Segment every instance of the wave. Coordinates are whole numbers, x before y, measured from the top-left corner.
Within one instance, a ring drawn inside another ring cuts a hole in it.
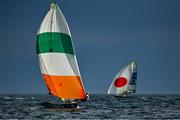
[[[21,97],[17,97],[14,99],[19,100],[23,100],[25,99]]]
[[[12,99],[12,97],[6,96],[1,97],[6,100]]]

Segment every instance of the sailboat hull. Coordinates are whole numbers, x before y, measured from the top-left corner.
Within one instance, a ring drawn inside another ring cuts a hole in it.
[[[67,111],[81,111],[82,110],[86,108],[84,108],[78,107],[80,106],[76,103],[66,104],[56,104],[48,102],[42,102],[44,103],[39,104],[44,107],[44,109],[50,110],[54,110]]]
[[[120,96],[116,95],[113,97],[118,98],[133,98],[133,95],[125,96]]]

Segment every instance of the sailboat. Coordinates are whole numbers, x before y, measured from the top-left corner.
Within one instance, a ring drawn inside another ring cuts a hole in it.
[[[57,3],[53,1],[52,1],[50,5],[49,11],[47,13],[40,26],[39,30],[37,34],[37,41],[36,48],[39,60],[40,68],[43,78],[47,86],[49,93],[54,96],[59,98],[64,102],[65,106],[76,107],[81,101],[85,101],[87,97],[86,96],[86,92],[83,84],[78,65],[74,48],[70,31],[66,20],[64,16]]]
[[[136,89],[137,73],[137,62],[133,62],[135,61],[132,62],[119,71],[113,80],[109,88],[107,93],[110,94],[114,94],[112,95],[124,97],[131,96],[134,92],[135,94]]]

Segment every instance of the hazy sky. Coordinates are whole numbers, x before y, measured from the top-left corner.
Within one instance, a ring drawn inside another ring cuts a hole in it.
[[[55,0],[57,1],[67,20],[71,31],[79,65],[84,84],[87,90],[93,93],[105,93],[116,73],[123,67],[133,60],[138,61],[138,70],[137,93],[176,93],[180,94],[180,0]],[[47,93],[47,89],[41,75],[38,63],[38,60],[35,49],[36,41],[36,34],[41,23],[49,7],[50,0],[2,0],[0,6],[0,72],[0,93]]]

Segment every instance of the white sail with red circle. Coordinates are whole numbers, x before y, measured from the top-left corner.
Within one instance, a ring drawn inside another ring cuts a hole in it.
[[[123,68],[123,69],[119,71],[113,80],[108,90],[108,94],[113,94],[119,96],[127,96],[133,94],[131,93],[135,93],[136,86],[137,74],[137,64],[136,62],[132,62],[127,66]]]

